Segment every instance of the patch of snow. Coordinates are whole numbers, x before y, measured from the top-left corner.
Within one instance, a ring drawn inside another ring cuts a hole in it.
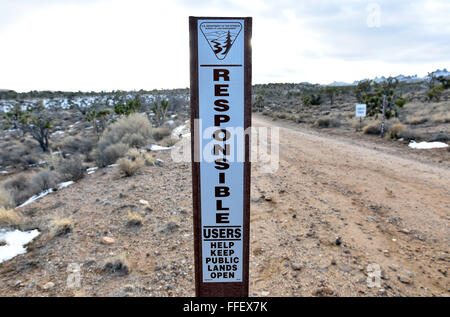
[[[184,138],[186,138],[191,136],[190,129],[185,124],[177,127],[172,131],[171,137],[175,139]]]
[[[64,134],[64,131],[60,130],[53,132],[52,136],[53,135],[59,135]]]
[[[29,231],[24,231],[16,230],[12,231],[0,230],[0,240],[5,241],[6,245],[0,247],[0,263],[11,259],[18,255],[26,253],[26,248],[23,246],[30,242],[37,237],[41,233],[36,229]]]
[[[112,164],[107,166],[109,168],[115,167],[120,165],[118,164]]]
[[[20,208],[30,204],[35,201],[55,191],[53,188],[51,188],[49,189],[44,191],[39,194],[35,195],[31,197],[26,201],[22,204],[15,208]],[[63,189],[75,183],[72,181],[67,181],[69,182],[64,182],[59,184],[58,186],[58,190]]]
[[[412,141],[407,145],[410,147],[416,149],[424,149],[443,148],[448,147],[448,144],[441,142],[420,142],[418,143],[414,141]]]
[[[87,171],[88,175],[92,174],[99,168],[97,167],[91,167],[93,168],[89,168],[85,171]]]
[[[44,191],[39,194],[35,195],[31,197],[26,201],[22,204],[15,208],[20,208],[30,204],[35,201],[53,192],[55,190],[51,189],[47,189],[49,190]]]
[[[75,181],[69,181],[61,183],[58,186],[59,191],[61,189],[63,189],[75,183],[73,182]]]
[[[151,144],[150,151],[153,151],[168,150],[169,150],[173,148],[174,147],[166,147],[155,144],[153,144],[152,146]]]
[[[0,171],[0,174],[8,174],[8,171]]]

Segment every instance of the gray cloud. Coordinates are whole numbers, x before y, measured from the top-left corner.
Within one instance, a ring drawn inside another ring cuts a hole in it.
[[[394,1],[384,0],[373,1],[355,0],[331,0],[311,1],[276,0],[265,2],[265,10],[261,11],[255,10],[259,14],[254,18],[282,20],[286,18],[284,14],[285,9],[295,13],[297,19],[312,31],[326,47],[326,51],[315,51],[313,47],[304,49],[309,57],[333,57],[349,61],[364,60],[378,60],[386,62],[422,63],[442,60],[448,62],[450,54],[450,24],[448,20],[450,13],[450,3],[445,0],[398,0]],[[238,11],[247,8],[232,0],[218,1],[213,1],[209,4],[199,0],[190,1],[184,0],[176,0],[179,4],[191,9],[202,8],[220,8]],[[380,27],[371,27],[366,23],[370,13],[368,9],[368,5],[377,5],[380,9]]]
[[[95,2],[104,1],[110,1],[108,0],[0,0],[0,30],[8,25],[13,22],[18,20],[22,16],[28,12],[48,6],[58,4],[58,5],[69,4],[87,4]]]

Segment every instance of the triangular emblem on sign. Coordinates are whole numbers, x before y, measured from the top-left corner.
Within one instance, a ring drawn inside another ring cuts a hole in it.
[[[227,55],[239,34],[242,28],[241,23],[237,22],[203,22],[200,26],[201,31],[215,55],[219,60],[223,60]]]

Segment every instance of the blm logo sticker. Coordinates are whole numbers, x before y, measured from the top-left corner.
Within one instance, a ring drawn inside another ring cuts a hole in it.
[[[206,39],[210,47],[216,56],[219,60],[223,60],[227,55],[232,47],[233,44],[240,33],[242,28],[241,23],[237,22],[226,22],[222,23],[218,22],[203,22],[200,26],[201,31]]]

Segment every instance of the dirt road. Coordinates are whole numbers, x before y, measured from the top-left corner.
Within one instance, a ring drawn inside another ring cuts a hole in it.
[[[348,296],[384,294],[391,295],[435,295],[450,294],[450,280],[448,276],[450,235],[450,169],[431,162],[419,162],[406,154],[365,142],[357,142],[343,137],[331,136],[254,116],[253,126],[280,126],[280,163],[278,171],[273,174],[263,174],[258,171],[261,164],[254,164],[252,179],[252,252],[260,261],[252,261],[252,289],[264,289],[274,295],[334,295]],[[381,268],[381,287],[368,288],[366,279],[367,271],[377,266]]]

